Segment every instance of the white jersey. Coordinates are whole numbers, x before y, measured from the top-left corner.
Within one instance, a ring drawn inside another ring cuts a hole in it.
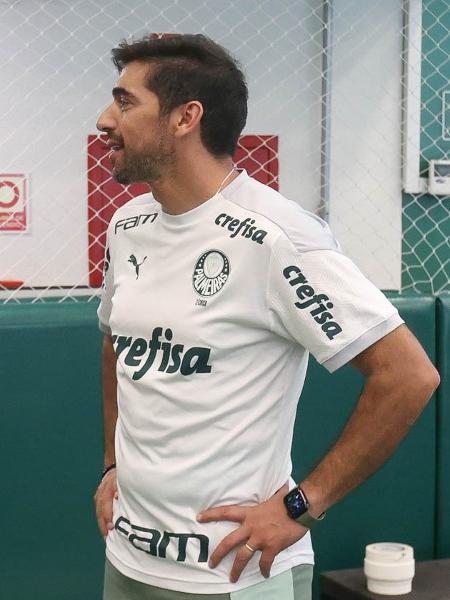
[[[115,441],[119,498],[113,506],[114,529],[107,536],[106,556],[120,572],[143,583],[188,593],[228,593],[264,581],[259,568],[260,552],[256,552],[237,583],[230,583],[229,576],[236,551],[231,552],[216,569],[209,569],[207,560],[221,540],[239,525],[231,522],[197,523],[196,514],[212,506],[235,504],[252,506],[267,500],[287,481],[294,487],[290,454],[297,404],[306,373],[309,352],[330,371],[334,371],[403,322],[394,307],[343,254],[325,222],[252,178],[244,171],[220,193],[189,212],[179,215],[165,214],[150,193],[137,197],[118,210],[109,225],[103,296],[98,312],[101,330],[111,333],[117,358],[118,412]],[[309,531],[303,538],[276,556],[271,572],[274,576],[299,564],[314,562]]]

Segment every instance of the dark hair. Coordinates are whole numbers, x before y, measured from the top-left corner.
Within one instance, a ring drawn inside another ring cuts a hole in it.
[[[154,65],[147,82],[147,87],[158,96],[162,115],[167,115],[176,107],[191,100],[198,100],[203,106],[204,112],[200,125],[202,143],[210,153],[216,156],[234,155],[239,136],[246,123],[248,91],[244,75],[237,61],[222,47],[203,35],[182,34],[158,38],[147,37],[128,43],[125,39],[112,52],[112,59],[119,72],[131,61],[143,61]]]

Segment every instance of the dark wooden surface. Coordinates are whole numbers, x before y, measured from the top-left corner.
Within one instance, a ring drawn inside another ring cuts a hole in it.
[[[408,594],[389,596],[371,593],[367,590],[366,579],[362,568],[358,569],[341,570],[324,572],[321,575],[321,600],[379,600],[391,598],[401,600],[450,600],[450,559],[443,559],[431,561],[416,562],[415,576],[413,580],[412,591]]]

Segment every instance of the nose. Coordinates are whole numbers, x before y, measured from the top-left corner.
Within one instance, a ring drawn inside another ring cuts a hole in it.
[[[103,132],[107,133],[116,129],[117,125],[117,121],[114,115],[113,105],[109,105],[99,116],[96,124],[97,129]]]

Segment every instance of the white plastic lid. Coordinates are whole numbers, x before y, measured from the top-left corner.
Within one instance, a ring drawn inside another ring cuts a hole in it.
[[[364,571],[367,578],[367,584],[368,590],[374,593],[389,595],[397,595],[409,593],[412,589],[412,580],[415,572],[414,551],[412,547],[406,544],[386,542],[371,544],[366,547],[366,553],[364,563]]]
[[[396,562],[400,562],[414,558],[414,551],[413,547],[405,544],[389,542],[385,542],[381,543],[375,543],[366,546],[366,558],[367,558],[376,562],[391,563]]]

